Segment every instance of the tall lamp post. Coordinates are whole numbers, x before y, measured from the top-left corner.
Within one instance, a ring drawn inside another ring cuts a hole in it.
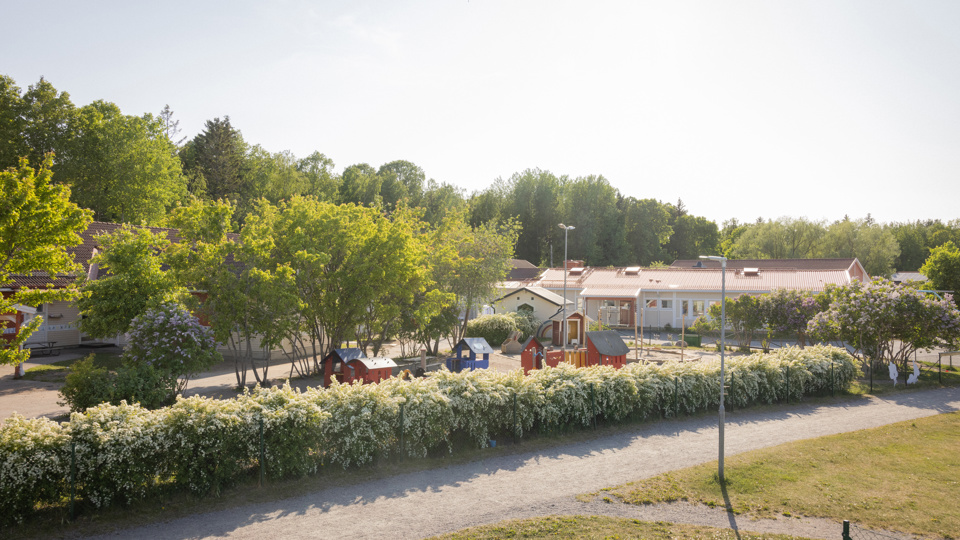
[[[563,264],[564,272],[564,280],[563,293],[562,310],[561,333],[561,348],[565,357],[566,332],[568,331],[565,310],[566,304],[567,276],[568,272],[567,265],[567,251],[568,245],[567,240],[569,231],[576,228],[573,226],[566,226],[560,222],[559,227],[565,231],[564,254],[564,260]]]
[[[721,319],[720,323],[721,329],[721,362],[720,385],[719,426],[719,449],[718,472],[719,480],[722,484],[724,481],[724,434],[725,412],[725,389],[724,387],[725,375],[725,284],[726,266],[727,258],[722,256],[701,256],[699,258],[717,261],[721,262],[722,287],[721,290]]]

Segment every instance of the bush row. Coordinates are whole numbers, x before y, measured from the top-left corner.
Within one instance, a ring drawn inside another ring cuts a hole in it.
[[[413,381],[390,379],[375,385],[340,385],[301,392],[288,387],[256,390],[226,401],[199,397],[181,398],[173,406],[151,411],[134,404],[98,405],[62,423],[13,415],[0,426],[0,523],[19,522],[40,503],[59,503],[70,494],[71,461],[75,463],[76,495],[97,508],[133,502],[170,483],[200,496],[217,492],[262,462],[269,478],[296,477],[314,473],[320,465],[354,467],[402,450],[403,455],[424,457],[430,452],[451,452],[461,441],[483,447],[498,436],[522,436],[534,430],[588,425],[597,418],[610,422],[700,411],[719,406],[719,363],[669,363],[661,365],[631,363],[619,371],[605,366],[578,369],[565,364],[524,375],[519,369],[508,374],[485,370],[455,374],[444,370]],[[820,346],[731,358],[727,363],[727,383],[731,388],[729,403],[738,407],[790,399],[835,388],[846,389],[857,374],[851,357],[840,348]]]

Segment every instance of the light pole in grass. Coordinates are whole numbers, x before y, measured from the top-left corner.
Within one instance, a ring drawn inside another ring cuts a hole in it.
[[[722,484],[724,481],[724,434],[725,412],[725,389],[724,387],[725,375],[725,279],[727,258],[722,256],[701,256],[699,258],[717,261],[721,261],[722,288],[721,286],[721,335],[720,339],[721,351],[720,395],[719,416],[719,449],[718,472],[719,480]]]
[[[560,222],[559,227],[565,231],[564,254],[564,260],[563,264],[564,276],[563,297],[562,304],[561,338],[562,350],[565,356],[565,349],[567,326],[565,310],[566,305],[567,277],[568,272],[567,265],[568,232],[576,228],[573,226],[566,226]]]

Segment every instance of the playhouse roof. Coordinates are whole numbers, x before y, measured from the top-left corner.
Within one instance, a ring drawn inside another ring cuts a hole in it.
[[[629,353],[629,349],[626,344],[617,332],[610,330],[602,331],[590,331],[586,332],[586,339],[591,342],[600,354],[606,356],[622,356]]]
[[[362,357],[356,359],[364,364],[368,370],[373,369],[381,369],[397,367],[397,365],[392,359],[384,357],[378,357],[370,358]]]
[[[522,347],[523,350],[526,350],[532,341],[536,340],[539,345],[542,346],[542,344],[539,339],[536,338],[536,336],[532,335],[526,339],[523,344]]]
[[[462,338],[461,343],[464,343],[472,352],[480,354],[488,354],[494,352],[492,348],[484,338]]]
[[[362,359],[366,358],[364,352],[359,348],[339,348],[341,349],[336,349],[330,354],[335,354],[344,362],[356,359]]]

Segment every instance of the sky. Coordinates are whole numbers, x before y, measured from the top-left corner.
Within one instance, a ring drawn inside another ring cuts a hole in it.
[[[98,99],[116,103],[125,114],[157,113],[168,103],[185,136],[193,137],[213,118],[228,116],[247,141],[273,152],[288,150],[301,158],[317,150],[335,161],[337,173],[356,163],[383,164],[400,158],[420,165],[428,178],[457,185],[468,194],[534,167],[571,178],[601,174],[624,195],[676,203],[680,198],[689,212],[718,222],[789,216],[829,221],[870,215],[880,223],[960,217],[960,1],[582,1],[347,1],[97,2],[0,0],[0,70],[24,89],[44,77],[80,106]]]

